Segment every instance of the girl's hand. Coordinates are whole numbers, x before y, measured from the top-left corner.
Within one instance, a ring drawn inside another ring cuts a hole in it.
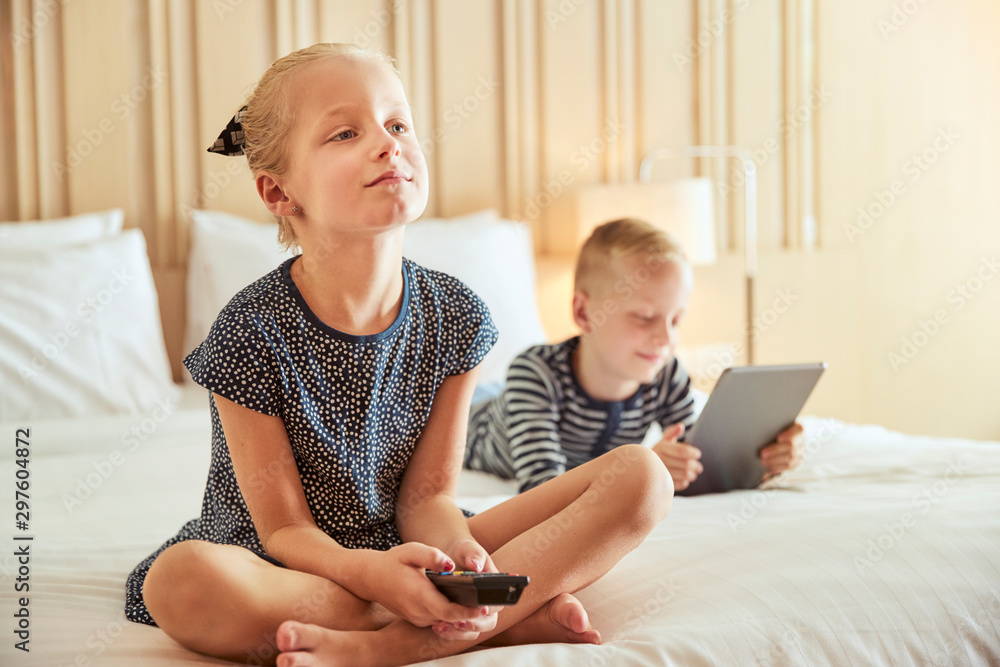
[[[434,625],[433,629],[440,637],[451,640],[460,639],[474,639],[480,633],[491,630],[496,626],[499,607],[478,607],[483,610],[482,614],[471,621],[452,623],[443,621]],[[456,542],[448,549],[448,553],[454,557],[459,569],[478,572],[497,572],[498,570],[486,550],[473,539],[464,539]]]
[[[447,553],[452,556],[459,569],[478,572],[498,572],[486,550],[473,539],[464,539],[456,542],[447,549]]]
[[[422,628],[445,621],[449,623],[466,623],[486,616],[485,607],[464,607],[449,601],[430,581],[424,573],[424,569],[447,572],[455,569],[455,563],[442,551],[418,542],[409,542],[385,551],[367,551],[357,554],[365,560],[357,571],[362,572],[359,590],[356,594],[363,598],[380,604],[391,612],[417,626]],[[478,632],[471,635],[474,639]]]
[[[467,607],[450,602],[430,581],[423,570],[450,571],[455,569],[455,563],[441,550],[412,541],[386,551],[366,551],[363,556],[367,564],[359,571],[364,572],[364,597],[383,606],[391,612],[419,627],[435,626],[435,630],[444,623],[455,630],[455,634],[438,632],[442,637],[460,639],[474,639],[480,633],[495,627],[495,614],[490,616],[488,607]],[[482,622],[489,617],[493,619],[492,624]]]

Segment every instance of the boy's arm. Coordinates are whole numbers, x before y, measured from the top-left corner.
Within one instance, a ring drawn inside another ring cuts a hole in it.
[[[653,448],[669,471],[676,491],[685,490],[703,471],[703,467],[699,460],[701,455],[698,449],[686,443],[689,428],[697,419],[698,415],[692,393],[690,380],[684,368],[675,357],[671,365],[665,368],[662,387],[664,399],[657,412],[656,418],[663,428],[664,436]]]
[[[696,409],[689,376],[679,361],[675,357],[671,366],[667,366],[665,370],[662,388],[665,398],[658,411],[656,419],[665,431],[675,424],[681,423],[685,426],[684,433],[679,437],[679,442],[686,442],[688,431],[697,419],[698,413]]]
[[[505,434],[520,492],[524,492],[566,471],[566,457],[562,450],[558,427],[560,408],[551,371],[538,360],[522,357],[515,359],[509,370],[503,396]]]

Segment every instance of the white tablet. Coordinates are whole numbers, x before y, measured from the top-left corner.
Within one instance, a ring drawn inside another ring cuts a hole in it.
[[[702,412],[685,440],[702,451],[701,461],[704,471],[688,488],[676,494],[685,496],[757,487],[765,471],[758,454],[760,449],[775,440],[776,436],[793,423],[827,365],[823,363],[735,367],[726,369],[719,378]]]

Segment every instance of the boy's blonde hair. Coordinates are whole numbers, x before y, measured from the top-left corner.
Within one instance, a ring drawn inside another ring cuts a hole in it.
[[[577,261],[574,279],[574,290],[585,292],[592,296],[600,293],[627,279],[625,274],[628,269],[624,260],[632,258],[641,258],[647,273],[671,261],[688,266],[688,260],[676,238],[667,232],[641,219],[627,218],[605,223],[596,227],[581,249]]]
[[[288,77],[303,66],[325,58],[336,57],[366,58],[386,63],[398,74],[391,57],[379,52],[344,43],[319,43],[287,55],[274,62],[262,76],[248,97],[242,123],[245,143],[243,147],[251,172],[255,178],[260,171],[265,170],[280,177],[288,168],[287,138],[294,121],[289,106],[289,98],[286,85]],[[285,216],[274,215],[278,225],[278,241],[286,249],[297,246],[298,242],[289,220]]]

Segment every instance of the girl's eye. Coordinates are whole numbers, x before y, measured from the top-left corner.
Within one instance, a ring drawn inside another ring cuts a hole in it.
[[[351,138],[355,135],[352,130],[345,130],[331,137],[331,140],[336,141],[343,141]]]
[[[406,132],[407,129],[406,126],[401,123],[396,122],[391,124],[390,127],[393,132],[402,133]]]

